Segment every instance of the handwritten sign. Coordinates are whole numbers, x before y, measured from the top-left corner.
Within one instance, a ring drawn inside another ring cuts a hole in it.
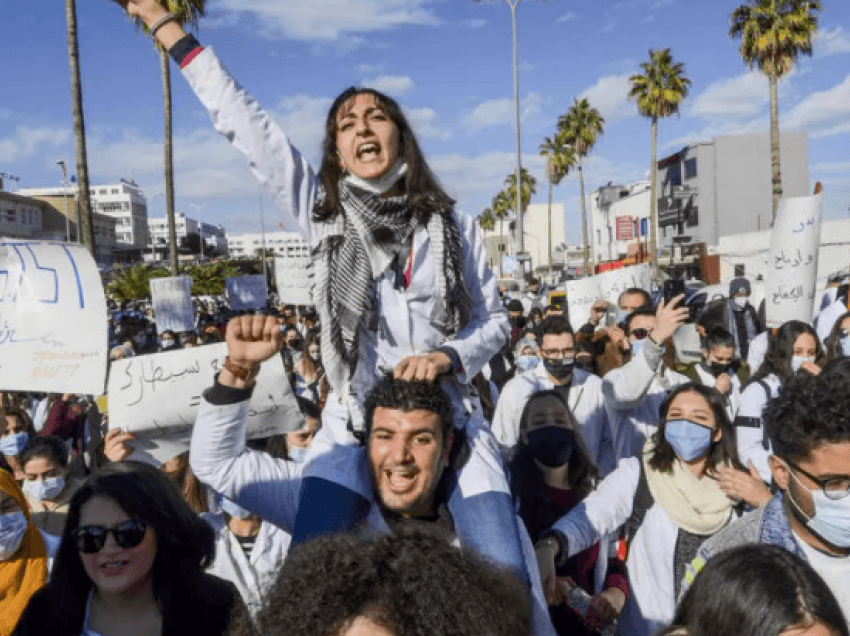
[[[811,321],[814,303],[822,210],[822,194],[808,197],[785,198],[781,200],[771,237],[765,281],[766,292],[765,301],[766,320],[768,327],[777,327],[790,320]]]
[[[0,245],[0,389],[40,392],[101,394],[105,385],[107,364],[106,305],[102,284],[96,264],[87,250],[79,245],[50,242],[4,240]]]
[[[188,276],[152,278],[149,282],[158,333],[168,330],[177,332],[194,330],[194,313],[191,295],[192,279]]]
[[[212,386],[214,374],[223,367],[227,344],[221,343],[206,346],[122,359],[112,363],[108,384],[108,397],[110,425],[135,434],[134,448],[147,452],[163,462],[188,449],[192,431],[204,390]],[[281,357],[276,355],[262,365],[250,403],[247,420],[247,439],[264,437],[302,428],[304,421],[285,375]]]
[[[314,283],[314,273],[311,257],[298,257],[276,256],[275,261],[275,273],[277,290],[280,301],[287,304],[306,305],[313,304],[311,290]]]
[[[243,310],[263,308],[267,306],[268,300],[268,296],[265,278],[261,275],[250,275],[248,276],[232,277],[226,278],[225,282],[226,286],[226,292],[231,309],[236,310]]]
[[[615,307],[621,293],[627,289],[636,287],[649,291],[651,287],[651,270],[649,264],[642,264],[614,270],[588,278],[572,280],[566,283],[567,297],[569,309],[569,320],[574,329],[578,329],[587,322],[590,316],[590,308],[598,300],[603,299],[608,301]]]

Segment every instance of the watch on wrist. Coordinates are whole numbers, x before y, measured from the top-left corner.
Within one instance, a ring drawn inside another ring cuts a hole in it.
[[[250,367],[245,367],[239,366],[232,362],[229,356],[225,356],[224,368],[238,379],[247,382],[253,381],[257,376],[259,372],[260,366],[257,362]]]

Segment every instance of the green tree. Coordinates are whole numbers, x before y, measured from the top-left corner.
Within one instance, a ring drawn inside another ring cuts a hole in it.
[[[651,135],[650,204],[650,251],[652,267],[657,268],[657,235],[658,215],[657,192],[657,141],[658,119],[676,114],[680,104],[688,94],[688,87],[691,82],[684,74],[684,65],[673,61],[669,48],[661,50],[649,50],[650,61],[641,63],[642,74],[635,74],[630,77],[631,87],[628,97],[636,100],[638,112],[651,120]]]
[[[185,270],[185,273],[193,279],[192,295],[219,295],[224,294],[225,284],[225,279],[229,277],[235,277],[240,275],[240,270],[235,263],[225,261],[220,261],[213,263],[197,263],[192,265]]]
[[[823,10],[819,1],[807,0],[751,0],[750,4],[744,4],[735,9],[730,18],[729,37],[742,39],[739,51],[744,61],[751,69],[755,66],[767,76],[769,84],[771,160],[772,178],[772,212],[774,221],[782,193],[780,161],[780,147],[777,81],[790,71],[794,62],[802,55],[812,55],[812,39],[818,25],[817,11]]]
[[[591,107],[587,99],[575,99],[568,112],[560,117],[558,123],[558,140],[562,145],[572,147],[575,156],[580,185],[582,225],[584,248],[584,271],[586,276],[590,274],[589,260],[591,249],[588,233],[582,158],[587,156],[599,137],[603,132],[604,119],[596,108]]]
[[[164,108],[164,160],[166,212],[167,216],[169,237],[169,262],[172,275],[177,275],[178,267],[178,247],[176,235],[174,200],[172,101],[170,62],[168,52],[156,41],[154,45],[158,51],[162,79]],[[197,29],[198,20],[205,15],[207,0],[159,0],[164,8],[175,16],[176,21],[186,28]],[[147,26],[138,18],[135,23],[147,34]]]
[[[521,172],[521,189],[519,198],[522,208],[521,212],[516,210],[517,192],[517,181],[516,174],[512,173],[507,176],[504,182],[505,186],[504,192],[506,197],[504,203],[506,211],[512,211],[518,216],[520,213],[525,214],[532,197],[536,193],[537,181],[524,167]]]
[[[541,155],[547,157],[548,203],[548,260],[551,272],[553,262],[552,249],[552,203],[553,187],[559,184],[576,162],[575,154],[571,146],[564,144],[556,132],[554,140],[548,137],[540,144],[539,151]]]
[[[107,295],[117,301],[136,300],[150,297],[150,288],[149,283],[150,279],[169,276],[170,272],[163,268],[151,266],[143,263],[139,263],[113,274],[106,286]]]
[[[479,214],[478,219],[478,224],[482,230],[491,232],[495,230],[495,217],[492,208],[488,207]]]

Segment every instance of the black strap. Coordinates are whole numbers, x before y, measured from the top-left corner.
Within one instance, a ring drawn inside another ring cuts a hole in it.
[[[654,504],[654,498],[649,488],[644,465],[642,458],[639,458],[640,466],[640,472],[638,485],[635,494],[633,504],[632,514],[623,526],[623,536],[629,546],[635,535],[642,524],[647,512]]]

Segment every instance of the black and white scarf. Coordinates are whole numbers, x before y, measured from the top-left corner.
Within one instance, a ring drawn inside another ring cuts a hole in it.
[[[337,392],[343,392],[357,366],[359,346],[359,328],[362,321],[370,318],[374,308],[369,303],[371,283],[395,263],[403,264],[409,252],[413,234],[420,222],[420,217],[410,206],[406,196],[384,197],[352,185],[343,180],[339,184],[340,205],[342,209],[337,217],[337,231],[328,232],[313,250],[315,273],[314,299],[320,318],[322,359],[331,387]],[[447,210],[440,214],[434,213],[426,220],[438,283],[437,295],[444,303],[447,317],[446,336],[454,335],[468,323],[472,310],[472,300],[463,278],[463,246],[461,234],[451,212]]]

